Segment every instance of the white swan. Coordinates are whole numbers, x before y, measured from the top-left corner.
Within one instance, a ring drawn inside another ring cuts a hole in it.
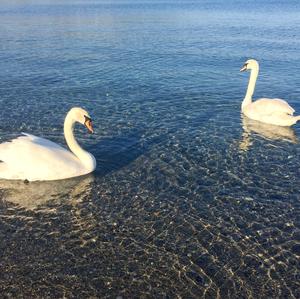
[[[240,71],[242,72],[247,70],[251,70],[250,78],[246,94],[241,106],[242,113],[251,119],[252,119],[266,123],[281,126],[290,126],[294,124],[299,120],[300,120],[300,116],[292,116],[295,111],[287,102],[281,99],[274,99],[262,98],[252,103],[252,96],[254,92],[256,82],[259,70],[259,65],[257,61],[252,59],[246,61],[246,62]]]
[[[86,126],[91,133],[93,132],[92,122],[88,113],[81,108],[74,107],[68,112],[64,124],[64,133],[66,141],[72,153],[59,145],[46,139],[23,133],[24,136],[19,137],[11,141],[0,144],[0,174],[0,178],[5,179],[36,181],[52,180],[56,180],[74,177],[84,175],[93,171],[96,166],[96,161],[93,155],[82,149],[76,141],[73,134],[73,128],[76,121]]]

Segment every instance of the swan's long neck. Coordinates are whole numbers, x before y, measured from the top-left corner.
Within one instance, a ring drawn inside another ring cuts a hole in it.
[[[258,64],[254,66],[253,67],[251,70],[250,77],[246,94],[244,99],[242,103],[242,110],[243,112],[244,108],[252,102],[252,95],[253,95],[259,71],[259,67]]]
[[[64,134],[67,144],[70,149],[77,157],[87,169],[92,170],[94,170],[96,165],[95,158],[91,154],[86,151],[82,149],[75,139],[73,132],[74,126],[74,125],[76,121],[73,116],[72,113],[69,112],[66,117],[65,119],[64,126]]]

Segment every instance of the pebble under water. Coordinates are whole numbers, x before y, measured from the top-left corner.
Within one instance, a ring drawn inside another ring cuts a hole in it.
[[[300,165],[299,124],[291,128],[279,128],[251,121],[240,114],[240,105],[246,90],[249,74],[240,74],[239,69],[247,59],[253,57],[260,61],[261,67],[254,98],[265,96],[285,98],[300,115],[299,69],[300,65],[300,21],[297,14],[298,3],[255,1],[251,4],[237,1],[168,1],[73,1],[65,0],[54,2],[36,0],[26,4],[0,3],[0,143],[26,132],[47,138],[65,146],[63,134],[63,123],[66,112],[73,106],[82,106],[92,115],[96,134],[88,135],[84,127],[78,125],[75,130],[79,143],[94,155],[97,161],[97,169],[93,174],[68,180],[44,182],[0,181],[0,293],[2,298],[273,298],[300,298],[300,182],[299,171]]]

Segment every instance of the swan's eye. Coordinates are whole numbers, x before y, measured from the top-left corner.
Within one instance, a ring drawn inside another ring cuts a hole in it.
[[[85,115],[84,114],[85,122],[85,123],[89,121],[91,122],[93,120],[91,118]]]
[[[248,63],[245,63],[241,69],[239,70],[242,72],[243,72],[247,70]]]
[[[94,132],[92,124],[92,121],[90,117],[84,116],[85,118],[84,126],[85,125],[91,134],[92,133]]]

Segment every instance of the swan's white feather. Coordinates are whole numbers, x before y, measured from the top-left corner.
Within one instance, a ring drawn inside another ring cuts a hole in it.
[[[243,113],[251,119],[265,123],[272,124],[280,126],[290,126],[295,123],[296,123],[299,117],[293,117],[294,109],[288,105],[288,103],[283,100],[279,99],[270,99],[264,98],[256,101],[252,103],[245,107]]]
[[[283,113],[291,115],[296,111],[284,100],[276,98],[274,99],[264,98],[262,98],[255,101],[251,104],[252,109],[257,109],[259,113],[265,114],[282,113]]]
[[[0,144],[0,160],[4,162],[0,162],[0,178],[9,179],[19,179],[32,181],[41,180],[54,180],[86,174],[86,170],[82,165],[79,159],[69,151],[57,144],[49,140],[29,134],[23,133],[23,136],[16,138],[11,141]]]
[[[254,91],[257,78],[259,70],[259,65],[257,61],[253,59],[249,59],[251,60],[247,60],[241,71],[251,70],[249,82],[245,98],[243,99],[241,110],[248,118],[265,123],[281,126],[290,126],[294,124],[300,120],[300,116],[293,116],[295,110],[285,101],[281,99],[276,99],[262,98],[252,102],[252,96]]]

